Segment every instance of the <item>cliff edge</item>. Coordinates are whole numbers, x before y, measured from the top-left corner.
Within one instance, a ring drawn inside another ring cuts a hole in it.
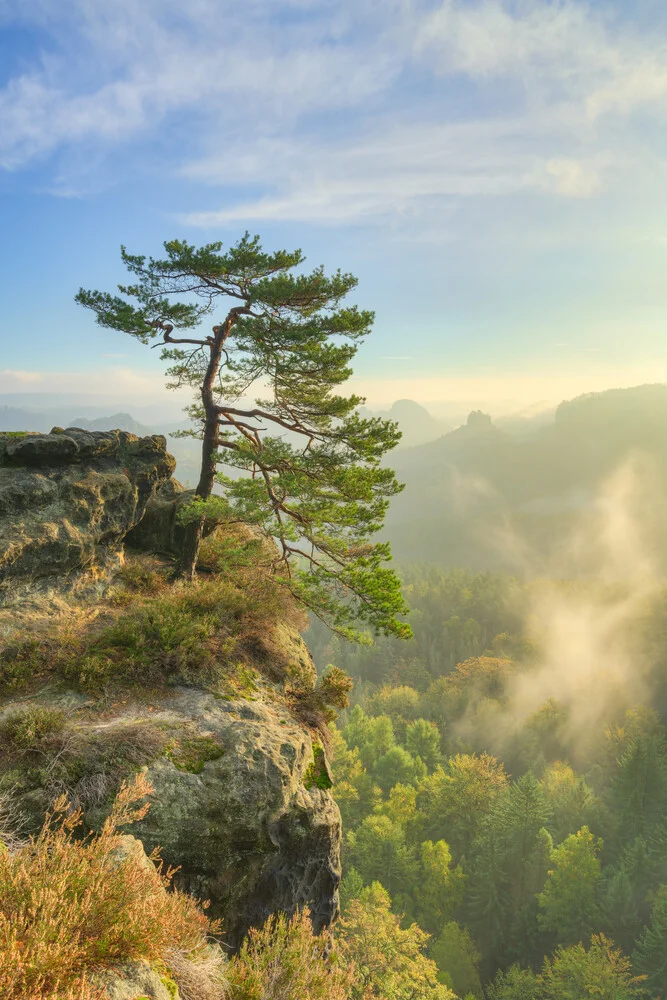
[[[232,544],[212,545],[205,576],[191,586],[174,578],[172,558],[125,552],[125,537],[164,539],[164,532],[139,530],[147,507],[178,501],[182,491],[170,478],[174,465],[162,437],[141,438],[119,431],[96,433],[72,429],[47,435],[0,435],[0,748],[0,792],[22,816],[25,830],[36,831],[54,799],[64,792],[82,812],[89,829],[99,828],[122,781],[143,768],[155,789],[148,815],[131,829],[149,853],[159,844],[166,864],[180,867],[175,883],[211,903],[211,915],[222,918],[227,945],[236,948],[249,927],[261,925],[271,913],[309,907],[316,931],[332,923],[338,912],[341,826],[326,759],[326,714],[321,712],[312,660],[300,636],[301,614],[257,562],[256,540],[236,528]]]

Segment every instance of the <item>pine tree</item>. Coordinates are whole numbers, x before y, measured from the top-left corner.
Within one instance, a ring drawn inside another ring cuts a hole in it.
[[[667,996],[667,886],[663,886],[658,894],[652,911],[651,918],[640,937],[632,957],[634,970],[638,973],[646,976],[646,982],[653,996]]]
[[[305,260],[300,250],[265,253],[258,238],[246,234],[224,253],[219,242],[197,248],[177,239],[165,243],[163,259],[120,253],[135,282],[119,287],[120,295],[80,289],[76,301],[94,312],[99,325],[127,333],[145,344],[160,336],[171,388],[190,387],[198,396],[189,411],[200,427],[191,433],[202,440],[201,470],[195,499],[182,514],[187,525],[182,561],[184,574],[192,579],[205,522],[237,520],[253,525],[278,546],[271,569],[296,596],[339,633],[357,638],[356,621],[383,633],[408,638],[411,629],[397,617],[406,611],[399,580],[385,564],[390,557],[388,545],[370,540],[381,527],[389,501],[402,488],[381,459],[400,439],[396,423],[359,415],[362,397],[337,392],[352,374],[350,364],[373,322],[373,313],[341,304],[358,280],[340,271],[328,277],[321,266],[308,274],[297,271]],[[222,306],[222,314],[207,334],[196,328]],[[220,464],[235,472],[233,477],[217,472]]]

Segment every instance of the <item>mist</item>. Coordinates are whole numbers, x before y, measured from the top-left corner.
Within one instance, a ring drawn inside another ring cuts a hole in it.
[[[652,702],[654,662],[643,632],[653,604],[666,586],[660,544],[667,530],[667,493],[655,462],[649,455],[632,454],[601,483],[589,507],[580,512],[547,561],[524,539],[507,529],[496,538],[505,555],[512,555],[529,582],[521,591],[521,606],[515,609],[525,622],[525,636],[533,650],[527,662],[509,678],[502,707],[494,702],[479,703],[459,722],[457,731],[464,740],[484,731],[486,747],[502,754],[512,739],[548,701],[564,709],[558,734],[575,759],[588,751],[609,720],[622,719],[625,710]]]

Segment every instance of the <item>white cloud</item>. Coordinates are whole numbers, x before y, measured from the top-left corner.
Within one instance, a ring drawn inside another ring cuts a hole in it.
[[[242,8],[230,1],[198,0],[185,8],[168,0],[149,0],[140,6],[123,1],[109,6],[93,0],[79,0],[73,16],[58,19],[53,3],[40,3],[31,14],[45,29],[50,29],[61,43],[57,55],[41,60],[33,70],[13,79],[0,92],[0,165],[12,169],[72,141],[94,138],[114,142],[153,129],[175,112],[193,115],[200,123],[233,126],[237,134],[245,130],[251,113],[254,128],[261,123],[270,130],[282,122],[294,122],[302,114],[357,105],[385,88],[397,71],[381,48],[369,59],[359,59],[358,46],[342,38],[332,45],[335,24],[320,15],[312,25],[276,31],[270,23],[268,0],[246,0]],[[72,38],[64,36],[66,27],[71,28]],[[282,0],[273,10],[287,6]]]
[[[608,151],[584,158],[552,156],[551,152],[570,142],[559,123],[554,121],[552,134],[545,133],[537,119],[530,115],[498,120],[488,119],[450,124],[407,123],[397,127],[386,121],[376,123],[375,129],[353,142],[313,142],[308,139],[260,141],[238,158],[233,149],[188,165],[184,175],[218,185],[251,182],[267,184],[278,193],[230,203],[229,207],[186,215],[187,223],[202,226],[226,225],[243,220],[291,220],[343,224],[378,217],[415,216],[420,222],[437,201],[439,218],[446,218],[448,202],[483,196],[506,196],[529,190],[544,191],[568,198],[588,197],[601,190],[616,161]],[[538,131],[539,142],[532,141]]]
[[[34,0],[19,12],[52,36],[53,45],[0,90],[0,164],[11,170],[63,150],[81,165],[55,169],[56,189],[69,195],[90,187],[83,175],[99,168],[100,151],[160,136],[166,169],[223,189],[210,208],[183,215],[191,225],[216,226],[255,220],[351,223],[372,220],[443,228],[461,200],[534,194],[577,201],[601,195],[661,161],[660,132],[667,117],[667,39],[659,33],[644,35],[613,19],[611,9],[577,0],[339,0],[197,0],[184,5],[176,0],[117,1],[75,0],[64,8],[57,0]],[[5,1],[0,16],[10,26],[17,9]],[[177,140],[169,144],[171,126],[177,127]]]
[[[36,371],[5,369],[0,371],[0,387],[7,386],[15,388],[19,387],[24,388],[27,386],[38,384],[46,379],[44,374]],[[12,391],[11,388],[0,389],[0,391]]]
[[[129,399],[142,404],[151,400],[163,398],[166,394],[163,375],[157,371],[155,375],[146,374],[124,367],[109,366],[100,371],[59,372],[27,371],[5,369],[0,371],[0,393],[35,392],[37,397],[40,392],[71,394],[76,393],[93,394],[101,399],[110,397]],[[178,395],[174,394],[174,402],[178,402]]]

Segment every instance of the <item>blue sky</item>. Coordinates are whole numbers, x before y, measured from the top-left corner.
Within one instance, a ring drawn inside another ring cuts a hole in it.
[[[246,228],[262,234],[266,246],[302,246],[310,263],[353,270],[361,279],[356,301],[378,313],[375,332],[358,356],[357,383],[373,405],[410,395],[437,408],[453,400],[484,401],[500,409],[612,386],[667,380],[667,5],[656,0],[584,3],[579,0],[193,0],[68,0],[0,0],[0,203],[2,223],[0,392],[84,392],[131,401],[160,398],[162,379],[157,354],[98,328],[72,301],[78,286],[111,288],[123,278],[117,250],[122,241],[133,252],[157,253],[162,239],[233,240]]]

